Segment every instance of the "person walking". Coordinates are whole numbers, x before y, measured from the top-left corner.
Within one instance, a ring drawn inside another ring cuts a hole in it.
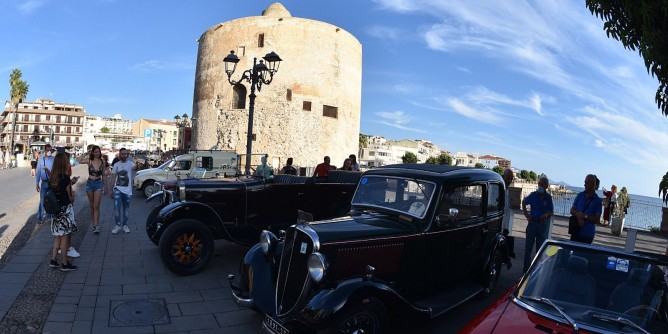
[[[540,248],[546,239],[549,230],[550,218],[554,214],[554,209],[552,197],[547,191],[549,188],[549,179],[543,174],[538,181],[538,186],[537,190],[529,194],[522,202],[522,209],[527,220],[526,235],[523,272],[527,272],[531,263],[533,249],[535,244],[536,252]],[[527,204],[531,209],[527,212]]]
[[[107,176],[105,172],[106,168],[105,163],[102,159],[100,146],[93,145],[89,153],[88,170],[89,175],[86,184],[86,191],[91,210],[93,225],[93,234],[99,234],[100,203],[103,195],[106,194]]]
[[[47,220],[51,220],[51,215],[46,213],[43,207],[44,197],[48,188],[48,174],[52,169],[54,160],[52,147],[50,144],[46,144],[44,150],[44,154],[38,161],[36,168],[36,191],[40,193],[40,200],[37,215],[37,220],[38,224],[42,224]]]
[[[577,217],[580,228],[576,233],[572,234],[570,240],[573,241],[591,244],[595,236],[595,226],[600,220],[602,208],[602,201],[595,192],[598,186],[597,182],[598,178],[592,174],[588,174],[585,179],[584,184],[585,190],[576,195],[570,212],[573,216]]]
[[[61,208],[61,212],[53,215],[51,223],[51,230],[52,234],[55,238],[52,250],[51,259],[49,264],[51,268],[60,268],[60,270],[66,272],[76,270],[77,266],[75,266],[67,259],[70,254],[71,234],[76,232],[77,228],[74,217],[72,204],[74,200],[72,188],[73,181],[68,173],[69,166],[69,159],[66,153],[58,153],[53,161],[51,172],[45,171],[48,176],[46,182],[55,193],[58,203]],[[62,262],[58,265],[57,256],[60,252]]]
[[[34,177],[36,176],[37,161],[39,160],[40,156],[39,152],[38,150],[34,150],[32,151],[31,160],[31,176]]]
[[[115,226],[112,231],[112,235],[118,233],[122,228],[125,233],[129,233],[130,231],[128,226],[130,198],[132,194],[132,173],[135,168],[134,162],[128,159],[129,155],[127,149],[121,148],[119,152],[119,161],[114,164],[112,170],[111,182],[113,189],[110,193],[110,197],[114,199],[114,208]]]

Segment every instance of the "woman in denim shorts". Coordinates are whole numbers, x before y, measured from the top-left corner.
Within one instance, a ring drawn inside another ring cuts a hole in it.
[[[105,172],[106,168],[105,163],[101,158],[101,151],[99,146],[93,145],[91,148],[89,155],[88,170],[89,174],[86,186],[86,190],[90,205],[93,221],[93,232],[97,235],[99,232],[100,203],[102,197],[106,192],[107,177]]]

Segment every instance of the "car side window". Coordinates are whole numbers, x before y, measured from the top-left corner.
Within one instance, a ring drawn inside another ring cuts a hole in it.
[[[487,208],[487,214],[489,215],[503,210],[504,206],[502,190],[501,189],[500,184],[496,183],[492,183],[488,185]]]
[[[447,215],[450,208],[456,208],[458,211],[457,221],[472,218],[481,217],[483,212],[483,203],[484,185],[466,185],[456,187],[444,195],[440,210],[440,213]]]
[[[191,165],[191,161],[180,161],[176,163],[173,169],[175,171],[186,170],[190,170]]]
[[[213,157],[205,156],[200,156],[196,158],[196,167],[201,168],[203,168],[209,171],[213,170]]]

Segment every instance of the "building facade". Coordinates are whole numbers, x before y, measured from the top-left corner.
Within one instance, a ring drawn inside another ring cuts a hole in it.
[[[133,132],[139,139],[140,146],[143,146],[145,150],[154,151],[161,151],[178,150],[178,140],[179,132],[176,123],[164,120],[157,120],[141,118],[133,124]]]
[[[12,139],[12,126],[14,122],[14,114],[16,114],[14,130],[14,138],[15,148],[19,153],[28,154],[30,147],[40,147],[49,142],[54,146],[61,146],[76,150],[82,149],[84,145],[82,138],[85,113],[84,107],[80,105],[56,102],[49,99],[38,99],[34,102],[23,102],[18,104],[18,108],[9,102],[5,103],[4,109],[0,117],[0,146],[9,149]]]
[[[279,3],[274,3],[259,16],[241,18],[218,24],[204,32],[199,39],[193,106],[193,128],[192,149],[231,149],[242,154],[246,152],[251,85],[244,81],[236,85],[229,84],[223,59],[233,50],[240,60],[231,80],[240,80],[243,71],[253,68],[253,61],[273,51],[283,59],[270,85],[261,85],[261,92],[256,91],[253,125],[253,154],[268,153],[271,166],[279,169],[288,157],[293,157],[295,166],[315,166],[326,155],[339,164],[350,154],[358,152],[361,105],[362,47],[355,37],[341,28],[324,22],[294,17]],[[253,165],[259,164],[259,155],[252,160]]]

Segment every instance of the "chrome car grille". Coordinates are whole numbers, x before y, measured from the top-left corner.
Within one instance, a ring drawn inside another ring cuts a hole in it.
[[[276,287],[276,309],[277,315],[282,316],[290,312],[298,303],[304,294],[308,289],[310,282],[307,266],[308,256],[319,249],[319,243],[317,235],[308,225],[298,225],[290,227],[287,231],[279,269],[278,279]]]

